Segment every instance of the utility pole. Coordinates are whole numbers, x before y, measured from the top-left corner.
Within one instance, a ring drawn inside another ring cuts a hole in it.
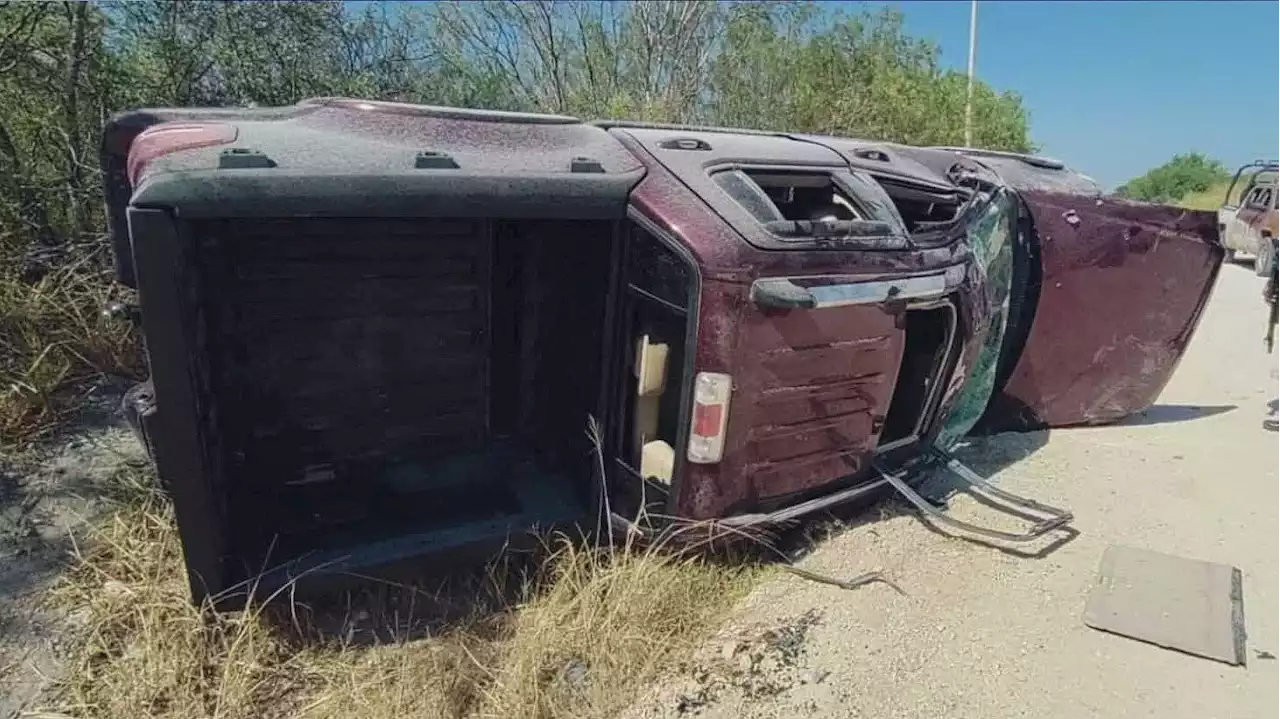
[[[965,147],[973,147],[972,108],[975,69],[976,47],[976,40],[977,0],[971,0],[971,12],[969,34],[968,77],[965,111],[964,138]]]

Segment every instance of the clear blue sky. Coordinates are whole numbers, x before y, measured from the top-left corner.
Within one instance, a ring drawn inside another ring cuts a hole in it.
[[[1273,2],[1041,2],[979,0],[976,75],[996,88],[1019,92],[1030,110],[1032,137],[1044,150],[1111,188],[1182,152],[1199,149],[1231,166],[1280,155],[1280,74],[1277,61],[1280,4]],[[967,62],[970,2],[909,1],[890,3],[903,11],[909,34],[929,38],[941,46],[944,64],[964,70]]]

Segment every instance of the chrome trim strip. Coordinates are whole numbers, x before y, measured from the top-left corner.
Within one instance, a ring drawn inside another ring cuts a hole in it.
[[[911,434],[884,444],[879,445],[872,451],[876,455],[880,455],[911,444],[920,440],[918,432],[914,432]],[[917,431],[920,424],[917,421]]]
[[[721,524],[728,526],[770,525],[792,521],[810,513],[862,497],[884,489],[889,485],[882,477],[838,491],[768,513],[756,513],[733,515],[717,520]]]
[[[941,297],[946,291],[946,282],[942,274],[922,277],[878,282],[843,284],[809,287],[808,290],[815,300],[815,308],[837,307],[861,304],[878,304],[893,299],[909,300],[930,299]]]
[[[767,278],[754,281],[751,290],[751,298],[760,306],[783,309],[817,309],[881,303],[902,300],[939,300],[963,283],[965,275],[965,265],[953,265],[943,272],[883,280],[851,281],[849,277],[815,277]]]

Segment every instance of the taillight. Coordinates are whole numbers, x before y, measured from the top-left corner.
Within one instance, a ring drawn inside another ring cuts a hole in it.
[[[722,459],[732,381],[728,374],[701,372],[696,375],[694,383],[694,401],[687,455],[689,461],[701,464],[717,463]]]
[[[131,186],[136,186],[140,176],[148,163],[157,158],[174,152],[231,143],[236,139],[238,132],[236,126],[225,123],[209,122],[197,123],[167,122],[152,126],[138,135],[130,147],[127,162],[127,176]]]

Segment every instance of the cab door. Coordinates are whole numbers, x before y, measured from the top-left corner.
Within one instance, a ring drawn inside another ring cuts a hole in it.
[[[1229,229],[1230,237],[1224,239],[1224,245],[1233,250],[1256,254],[1257,237],[1255,227],[1266,212],[1271,199],[1271,189],[1264,187],[1253,187],[1243,199],[1241,205],[1234,215]]]
[[[1150,407],[1171,378],[1196,329],[1224,258],[1213,213],[1092,196],[1023,190],[1022,196],[1042,269],[1034,313],[1018,358],[987,410],[983,424],[996,431],[1110,423]]]
[[[1264,236],[1268,236],[1269,222],[1274,224],[1275,188],[1271,187],[1261,187],[1256,190],[1256,196],[1251,197],[1251,201],[1246,204],[1237,215],[1243,245],[1246,252],[1257,256]]]

